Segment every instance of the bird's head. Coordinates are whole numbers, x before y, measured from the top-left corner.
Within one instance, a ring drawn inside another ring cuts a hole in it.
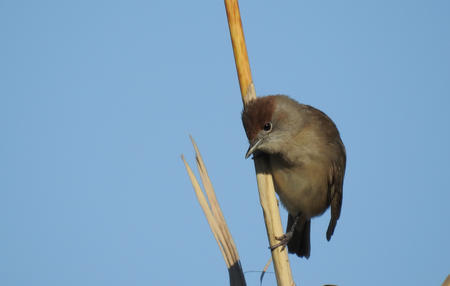
[[[257,98],[246,105],[242,113],[242,120],[250,145],[245,157],[247,158],[256,152],[261,152],[269,154],[280,153],[283,151],[283,147],[302,126],[302,120],[300,110],[301,105],[287,96],[279,95],[271,95]]]

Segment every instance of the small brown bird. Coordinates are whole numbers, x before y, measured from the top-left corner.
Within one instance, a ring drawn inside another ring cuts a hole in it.
[[[252,154],[256,156],[267,156],[270,163],[275,189],[282,203],[289,213],[286,234],[276,239],[281,241],[270,248],[274,249],[280,246],[287,246],[290,253],[294,253],[301,257],[310,258],[310,230],[311,218],[321,215],[331,206],[331,217],[326,235],[328,241],[332,236],[341,211],[343,191],[343,184],[346,162],[346,152],[338,131],[334,123],[327,115],[311,106],[301,104],[284,95],[275,95],[257,98],[246,105],[242,113],[242,120],[250,145],[246,155],[246,159]]]

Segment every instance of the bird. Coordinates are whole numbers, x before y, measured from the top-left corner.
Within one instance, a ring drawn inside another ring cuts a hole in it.
[[[280,246],[288,248],[288,252],[309,259],[311,250],[310,239],[311,218],[321,215],[331,206],[331,214],[326,236],[327,241],[331,239],[340,216],[343,196],[343,186],[346,164],[346,151],[335,123],[323,112],[309,105],[302,104],[285,95],[269,95],[256,98],[245,105],[241,115],[244,128],[250,145],[245,157],[266,157],[269,163],[276,193],[288,213],[286,233],[276,239],[281,242],[269,247],[273,250]]]

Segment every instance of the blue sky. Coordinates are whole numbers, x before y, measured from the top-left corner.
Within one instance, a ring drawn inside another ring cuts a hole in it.
[[[204,157],[218,197],[238,248],[244,271],[261,270],[270,256],[258,197],[252,160],[243,160],[248,146],[240,119],[242,106],[224,9],[223,1],[5,1],[0,1],[0,225],[0,285],[228,285],[228,275],[220,253],[201,211],[179,156],[182,152],[194,164],[188,133],[194,136]],[[298,285],[362,285],[439,285],[449,273],[450,237],[449,187],[450,131],[450,2],[446,1],[241,1],[240,5],[254,81],[258,95],[282,93],[323,110],[336,122],[347,149],[348,158],[342,215],[331,242],[327,242],[325,236],[330,212],[312,221],[312,256],[306,261],[290,255],[294,278]],[[249,285],[258,285],[259,273],[248,272],[246,276]],[[274,274],[267,274],[263,285],[274,285]],[[284,224],[287,216],[283,209],[282,218]]]

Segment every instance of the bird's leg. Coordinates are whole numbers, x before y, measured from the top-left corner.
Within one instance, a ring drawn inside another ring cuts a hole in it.
[[[293,236],[293,234],[297,225],[300,220],[301,216],[301,214],[300,214],[295,217],[294,222],[289,230],[289,231],[282,235],[274,238],[279,241],[281,242],[269,247],[272,251],[281,246],[282,246],[281,252],[282,251],[286,248],[286,246]]]

